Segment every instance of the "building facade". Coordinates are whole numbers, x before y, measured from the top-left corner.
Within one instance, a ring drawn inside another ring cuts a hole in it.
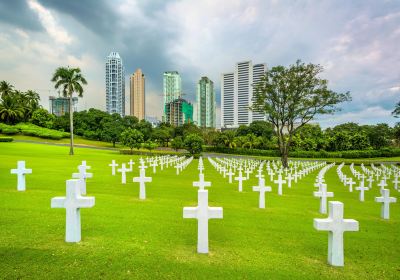
[[[130,115],[136,117],[140,120],[145,119],[145,77],[141,70],[142,69],[137,69],[130,77]]]
[[[125,116],[125,75],[123,63],[121,58],[117,52],[111,52],[106,61],[106,72],[105,76],[106,86],[106,109],[109,114],[116,113],[120,114],[121,116]]]
[[[179,98],[170,102],[165,105],[165,122],[172,124],[170,125],[179,126],[185,124],[183,123],[188,123],[193,122],[193,105],[184,99],[180,98]]]
[[[197,104],[197,113],[196,111],[197,116],[196,120],[199,127],[206,128],[216,128],[216,104],[214,87],[214,83],[207,77],[202,77],[199,81],[197,85],[197,94],[196,98]]]
[[[247,125],[257,120],[266,120],[265,114],[252,111],[249,109],[252,105],[253,101],[253,85],[255,86],[266,72],[266,64],[252,64],[252,61],[244,61],[236,64],[235,72],[225,73],[221,75],[221,128],[236,128],[240,125]]]
[[[70,112],[70,108],[69,106],[70,102],[70,98],[68,97],[58,97],[50,96],[49,99],[49,112],[59,117],[65,115],[65,114]],[[73,96],[72,100],[73,112],[76,112],[77,110],[78,98]]]
[[[163,115],[163,121],[166,121],[166,105],[171,102],[182,97],[182,83],[181,78],[178,72],[176,71],[166,71],[163,75],[163,106],[164,110]]]

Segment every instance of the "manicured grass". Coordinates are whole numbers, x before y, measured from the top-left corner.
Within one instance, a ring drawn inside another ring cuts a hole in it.
[[[349,193],[338,180],[335,167],[329,170],[326,175],[329,190],[335,193],[334,199],[344,202],[345,218],[352,218],[360,221],[360,232],[345,233],[345,268],[334,268],[327,265],[328,232],[318,232],[313,227],[313,218],[325,216],[318,213],[319,201],[312,196],[313,184],[317,171],[307,176],[291,189],[285,187],[283,197],[278,196],[275,184],[272,193],[267,193],[265,210],[258,209],[258,193],[250,191],[257,181],[253,174],[250,181],[244,181],[244,193],[237,192],[237,184],[230,184],[205,160],[205,179],[213,183],[209,191],[209,206],[223,206],[224,218],[209,221],[210,254],[205,255],[196,254],[197,230],[197,220],[182,218],[182,207],[197,205],[197,193],[192,184],[198,177],[197,167],[198,161],[194,160],[179,176],[175,176],[175,169],[170,168],[153,175],[149,167],[147,175],[153,176],[153,182],[147,185],[147,201],[138,200],[139,185],[130,181],[139,173],[136,164],[133,174],[129,172],[127,185],[120,184],[120,176],[111,176],[109,164],[113,158],[119,163],[126,162],[132,157],[136,162],[139,157],[121,155],[114,151],[76,148],[76,156],[68,156],[68,147],[63,147],[22,143],[0,143],[0,278],[18,279],[23,278],[46,279],[74,278],[79,279],[118,279],[122,278],[149,279],[306,279],[400,279],[400,202],[391,205],[391,220],[385,221],[380,219],[380,205],[372,200],[379,192],[376,186],[366,193],[366,202],[360,203],[356,192]],[[52,197],[65,195],[65,180],[71,178],[81,160],[86,160],[95,176],[87,182],[88,196],[96,197],[96,205],[90,209],[82,209],[82,241],[77,244],[64,243],[65,209],[50,209],[50,201]],[[10,169],[15,168],[17,160],[26,160],[27,167],[33,169],[33,174],[27,176],[27,192],[16,192],[16,176],[10,174]],[[346,174],[351,174],[347,165],[343,170]],[[392,190],[391,195],[399,198],[399,194]]]

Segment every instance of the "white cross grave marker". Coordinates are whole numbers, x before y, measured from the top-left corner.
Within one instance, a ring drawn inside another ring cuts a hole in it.
[[[215,218],[223,218],[223,207],[208,207],[208,190],[198,190],[198,207],[183,207],[183,218],[194,218],[198,220],[198,230],[197,253],[208,253],[208,220]]]
[[[199,190],[203,190],[206,188],[204,187],[209,187],[211,186],[211,182],[207,181],[204,181],[204,175],[205,174],[201,173],[199,175],[199,181],[195,182],[193,182],[193,186],[199,188]]]
[[[320,199],[320,213],[325,214],[327,213],[327,199],[328,197],[332,197],[334,196],[333,192],[327,192],[327,185],[325,184],[320,184],[319,187],[319,191],[314,192],[314,197],[319,197]]]
[[[343,219],[343,203],[336,201],[329,201],[329,217],[325,219],[314,219],[314,228],[320,231],[329,231],[328,240],[328,263],[334,266],[344,266],[344,256],[343,235],[345,231],[359,231],[359,225],[358,221],[351,219]]]
[[[271,187],[267,186],[265,186],[265,180],[264,178],[260,178],[259,181],[259,185],[257,186],[253,186],[253,191],[258,191],[259,193],[259,208],[265,208],[265,192],[269,192],[271,191]]]
[[[351,176],[347,181],[348,182],[346,182],[348,186],[349,184],[349,192],[353,192],[353,185],[357,183],[356,182],[352,180]]]
[[[83,179],[72,179],[66,181],[66,197],[55,197],[51,199],[51,208],[66,208],[66,229],[65,242],[79,242],[81,239],[81,229],[80,208],[92,208],[95,204],[95,197],[85,197],[81,196],[80,189],[80,181]]]
[[[139,199],[143,199],[142,200],[146,199],[146,192],[145,183],[148,182],[152,182],[152,178],[150,177],[146,177],[145,174],[145,169],[141,169],[140,171],[140,175],[139,177],[135,177],[133,178],[133,182],[139,182],[140,186],[139,197]]]
[[[362,202],[364,202],[364,192],[367,190],[369,190],[369,188],[364,186],[364,181],[360,181],[360,186],[355,188],[355,189],[360,191],[359,196],[359,200]]]
[[[121,173],[121,182],[122,184],[126,184],[126,172],[130,171],[130,169],[126,168],[126,164],[124,163],[122,163],[121,168],[117,170],[117,171]]]
[[[278,184],[278,195],[282,195],[282,186],[285,182],[286,184],[286,181],[282,179],[282,175],[280,173],[278,176],[278,180],[275,180],[274,183]]]
[[[247,178],[242,176],[242,172],[240,170],[239,172],[239,176],[234,178],[236,179],[234,180],[238,181],[238,188],[239,192],[242,192],[242,182],[246,180],[246,179]]]
[[[17,190],[20,191],[25,191],[26,189],[26,185],[25,174],[32,174],[32,169],[29,169],[25,168],[25,161],[18,161],[17,164],[17,169],[11,169],[11,174],[17,174]]]
[[[375,200],[377,202],[382,203],[381,212],[381,218],[385,219],[389,219],[390,217],[390,203],[394,203],[396,202],[396,198],[392,197],[390,197],[390,190],[386,189],[384,189],[381,191],[382,195],[381,197],[376,197]]]
[[[228,173],[227,174],[229,178],[229,183],[232,183],[232,179],[233,175],[234,175],[236,174],[232,172],[231,168],[230,168]]]
[[[115,168],[119,165],[114,161],[116,160],[112,160],[112,163],[108,165],[111,167],[112,167],[112,175],[116,175],[115,174],[116,169]]]

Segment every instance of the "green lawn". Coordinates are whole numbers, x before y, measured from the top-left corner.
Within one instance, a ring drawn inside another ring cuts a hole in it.
[[[197,193],[191,182],[197,180],[197,159],[177,177],[173,168],[160,170],[153,177],[153,182],[146,185],[147,201],[138,200],[139,185],[131,182],[133,175],[129,173],[126,185],[120,184],[120,176],[111,176],[109,164],[113,158],[120,162],[126,162],[131,158],[137,160],[136,156],[124,156],[115,151],[76,148],[76,156],[68,156],[69,147],[63,147],[22,143],[0,143],[0,278],[17,279],[25,278],[46,279],[74,278],[79,279],[120,278],[153,279],[338,279],[400,279],[400,202],[391,205],[391,220],[385,221],[380,219],[380,204],[374,202],[373,197],[378,195],[378,187],[366,193],[366,203],[359,202],[357,192],[349,193],[338,180],[335,167],[330,169],[326,175],[329,190],[335,193],[334,199],[345,203],[345,218],[358,219],[361,231],[345,233],[345,268],[330,267],[327,263],[328,233],[316,231],[313,227],[313,218],[325,216],[318,213],[319,201],[312,196],[313,184],[317,171],[307,176],[291,189],[285,187],[283,197],[278,196],[275,184],[272,193],[267,193],[265,210],[258,209],[258,193],[251,191],[251,186],[256,185],[256,177],[244,182],[244,193],[238,193],[236,184],[231,185],[205,160],[205,179],[213,183],[209,191],[210,206],[223,206],[224,218],[209,221],[210,254],[205,255],[196,254],[197,230],[197,220],[182,218],[182,207],[197,205]],[[65,180],[71,178],[81,160],[87,160],[95,176],[87,182],[87,195],[96,197],[96,205],[89,209],[82,209],[82,241],[77,244],[64,243],[65,209],[50,209],[50,201],[52,197],[65,195]],[[16,192],[16,176],[10,174],[10,169],[15,168],[17,160],[23,159],[34,172],[27,176],[27,192]],[[400,195],[392,190],[391,195],[400,199]],[[138,175],[138,168],[134,165],[134,176]],[[350,175],[348,165],[342,170]],[[147,175],[151,175],[151,170],[147,170]]]

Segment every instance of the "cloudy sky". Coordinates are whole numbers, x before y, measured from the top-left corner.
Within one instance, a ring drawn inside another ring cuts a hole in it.
[[[342,113],[318,119],[323,127],[351,121],[363,124],[385,122],[394,124],[396,120],[390,114],[396,102],[400,100],[400,0],[333,0],[329,1],[309,0],[189,0],[185,1],[149,0],[81,0],[0,0],[0,80],[5,80],[22,90],[33,89],[41,94],[43,107],[48,108],[48,96],[56,94],[50,79],[56,67],[68,65],[81,68],[89,83],[85,90],[85,96],[79,102],[79,109],[97,108],[105,110],[105,58],[112,51],[119,51],[124,63],[127,76],[141,67],[146,76],[146,105],[147,115],[161,117],[162,101],[162,72],[175,69],[181,73],[186,98],[194,102],[196,83],[200,77],[205,75],[211,78],[216,86],[218,108],[220,103],[220,73],[232,71],[236,62],[250,59],[255,63],[267,63],[268,67],[293,64],[297,59],[320,64],[326,69],[323,76],[329,80],[331,89],[342,92],[350,90],[353,100],[343,106]],[[127,83],[126,94],[130,90]]]

